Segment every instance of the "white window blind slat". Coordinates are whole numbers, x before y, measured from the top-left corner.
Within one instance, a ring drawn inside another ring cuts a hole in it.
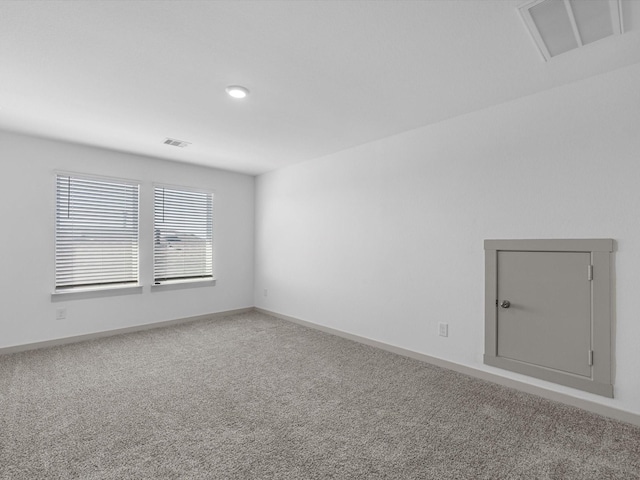
[[[154,282],[158,284],[178,280],[213,279],[213,246],[212,215],[213,193],[198,192],[169,187],[154,187]]]
[[[139,256],[138,250],[139,236],[139,185],[105,179],[94,179],[69,175],[58,175],[56,181],[55,272],[55,281],[56,291],[85,287],[111,286],[115,284],[138,284]]]

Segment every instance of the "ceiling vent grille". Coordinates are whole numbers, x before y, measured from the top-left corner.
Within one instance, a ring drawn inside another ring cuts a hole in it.
[[[184,148],[191,144],[190,142],[187,142],[169,138],[165,138],[167,139],[164,141],[164,145],[165,144],[182,148]]]
[[[539,50],[546,61],[555,56],[607,37],[623,33],[623,26],[620,0],[532,0],[519,7],[520,13]]]

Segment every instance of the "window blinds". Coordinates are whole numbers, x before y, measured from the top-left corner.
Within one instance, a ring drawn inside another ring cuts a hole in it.
[[[159,284],[169,281],[207,279],[213,279],[212,213],[213,194],[166,187],[154,187],[154,283]]]
[[[64,175],[58,175],[56,185],[55,266],[55,281],[56,291],[81,287],[95,287],[134,283],[138,283],[138,216],[139,188],[137,184]]]

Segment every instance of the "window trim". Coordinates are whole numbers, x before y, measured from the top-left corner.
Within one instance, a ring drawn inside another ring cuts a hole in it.
[[[151,186],[151,194],[152,198],[151,211],[152,252],[151,259],[151,291],[155,292],[178,289],[205,286],[215,286],[216,282],[215,267],[215,241],[214,241],[216,217],[215,212],[215,202],[216,194],[215,190],[167,183],[153,182]],[[158,283],[155,278],[156,245],[155,238],[155,230],[156,226],[155,219],[155,193],[157,188],[163,188],[187,192],[206,194],[211,195],[211,276],[163,280]]]
[[[142,216],[141,211],[142,189],[142,182],[138,180],[99,174],[62,170],[53,170],[52,193],[53,198],[52,207],[53,231],[53,265],[52,280],[53,290],[51,294],[52,298],[71,297],[87,298],[87,296],[108,296],[114,294],[141,293],[142,289],[141,274],[141,228]],[[59,288],[57,284],[57,261],[58,231],[56,218],[58,203],[58,177],[68,177],[97,182],[110,182],[137,187],[137,229],[136,233],[137,243],[137,265],[136,272],[137,282],[116,282],[107,284],[74,286]]]

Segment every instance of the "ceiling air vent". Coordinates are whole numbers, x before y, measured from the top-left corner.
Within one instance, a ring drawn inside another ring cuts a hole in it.
[[[623,31],[622,14],[620,0],[532,0],[519,7],[519,11],[537,46],[546,61],[553,57],[612,35],[620,35]]]
[[[190,142],[187,142],[169,138],[165,138],[167,139],[164,141],[164,145],[165,144],[182,148],[184,148],[191,144]]]

